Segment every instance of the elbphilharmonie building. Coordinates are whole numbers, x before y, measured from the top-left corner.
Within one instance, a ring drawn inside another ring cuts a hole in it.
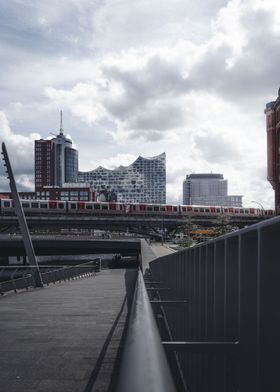
[[[148,203],[166,203],[166,154],[163,153],[157,156],[149,158],[144,158],[140,156],[128,167],[121,166],[114,170],[110,170],[100,166],[94,170],[87,172],[79,172],[77,181],[89,183],[101,201],[117,201],[127,203],[139,203],[143,202]]]

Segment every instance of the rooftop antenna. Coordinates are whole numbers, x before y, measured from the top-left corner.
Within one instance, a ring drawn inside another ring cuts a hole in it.
[[[60,135],[63,135],[63,126],[62,113],[62,109],[60,112]]]

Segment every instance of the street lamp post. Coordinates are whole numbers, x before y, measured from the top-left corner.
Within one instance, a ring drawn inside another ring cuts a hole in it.
[[[259,205],[261,207],[262,211],[262,216],[266,215],[265,214],[265,210],[263,206],[260,202],[255,201],[251,201],[251,203],[255,203]]]

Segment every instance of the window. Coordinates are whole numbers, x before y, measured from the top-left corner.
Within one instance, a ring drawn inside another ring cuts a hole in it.
[[[29,203],[23,202],[22,203],[22,207],[25,208],[29,208]]]
[[[4,201],[4,207],[10,207],[10,202],[6,201]]]
[[[58,203],[58,208],[63,209],[64,207],[64,203]]]
[[[31,208],[39,208],[39,203],[37,202],[32,202],[31,204]]]

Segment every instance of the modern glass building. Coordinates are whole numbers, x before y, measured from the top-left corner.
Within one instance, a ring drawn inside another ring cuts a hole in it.
[[[35,189],[41,188],[45,186],[56,186],[60,187],[65,183],[72,182],[77,182],[78,172],[78,151],[72,148],[72,141],[64,135],[64,132],[62,126],[62,116],[61,121],[60,132],[55,138],[48,140],[41,139],[35,141]]]
[[[142,202],[151,203],[166,203],[166,154],[163,153],[157,156],[149,158],[138,157],[131,165],[126,167],[122,166],[114,170],[110,170],[100,166],[94,170],[87,172],[79,172],[78,177],[78,182],[83,182],[90,183],[93,190],[97,194],[100,201],[112,201],[140,203]]]
[[[224,178],[222,174],[206,173],[201,173],[197,174],[193,174],[187,175],[183,183],[183,205],[202,205],[223,206],[227,206],[242,207],[242,196],[238,195],[228,195],[228,182]]]

